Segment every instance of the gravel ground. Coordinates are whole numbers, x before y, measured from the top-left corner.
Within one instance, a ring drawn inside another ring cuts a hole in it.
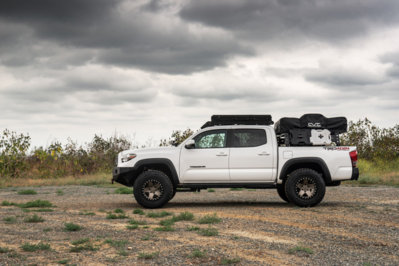
[[[254,190],[232,191],[225,189],[215,189],[215,193],[204,190],[199,193],[177,193],[174,199],[161,210],[144,210],[145,213],[166,211],[177,215],[182,212],[190,212],[194,214],[195,219],[191,221],[180,221],[173,224],[174,231],[156,231],[160,221],[167,218],[150,218],[145,215],[133,214],[134,209],[140,208],[131,195],[114,193],[116,187],[74,186],[32,188],[37,195],[20,195],[16,192],[29,188],[0,189],[0,202],[24,203],[38,199],[50,201],[54,206],[52,212],[37,212],[37,208],[24,209],[17,206],[0,206],[0,265],[23,264],[67,264],[88,265],[92,264],[181,265],[201,264],[210,265],[234,263],[246,265],[399,265],[399,188],[383,187],[335,187],[327,189],[326,197],[319,206],[312,208],[299,208],[281,201],[275,190]],[[50,249],[31,252],[22,250],[21,246],[25,243],[35,244],[40,243],[50,244]],[[198,223],[198,219],[205,215],[215,213],[221,218],[221,222],[209,225]],[[109,219],[105,217],[116,209],[122,209],[129,218],[121,219]],[[196,229],[208,229],[217,228],[218,236],[201,236]],[[126,229],[130,218],[147,223],[133,230]],[[80,231],[73,232],[65,231],[65,223],[74,223],[83,227]],[[35,214],[41,216],[45,221],[36,223],[27,223],[25,219]],[[73,246],[91,247],[95,250],[72,251]],[[78,245],[71,242],[84,238],[88,242]],[[139,258],[145,254],[152,254],[152,258]],[[194,257],[192,252],[197,249],[200,251]]]

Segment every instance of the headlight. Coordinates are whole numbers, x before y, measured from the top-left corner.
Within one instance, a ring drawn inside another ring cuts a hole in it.
[[[121,160],[123,164],[124,163],[127,162],[133,159],[138,155],[134,154],[130,153],[132,154],[127,154],[123,156]]]

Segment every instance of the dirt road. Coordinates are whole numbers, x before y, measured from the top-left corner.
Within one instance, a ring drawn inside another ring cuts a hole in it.
[[[17,192],[28,188],[0,189],[0,200],[4,206],[0,206],[0,264],[75,264],[79,265],[100,264],[131,264],[146,265],[151,264],[174,265],[208,264],[301,265],[399,265],[399,188],[377,187],[340,187],[328,188],[325,199],[319,206],[312,208],[299,208],[281,201],[275,190],[253,190],[231,191],[227,189],[217,189],[213,192],[203,191],[199,193],[178,193],[165,208],[158,210],[144,210],[144,215],[138,214],[140,208],[130,194],[114,194],[115,188],[87,186],[29,188],[36,191],[37,195],[21,195]],[[191,212],[194,216],[193,220],[176,221],[168,226],[160,226],[160,220],[171,219],[171,215],[161,218],[148,217],[148,213],[161,213],[163,210],[176,216],[183,212]],[[39,199],[48,200],[54,207],[27,208],[20,204]],[[199,219],[214,212],[222,221],[211,224],[200,224]],[[66,222],[82,226],[79,231],[70,231],[74,226],[66,228]]]

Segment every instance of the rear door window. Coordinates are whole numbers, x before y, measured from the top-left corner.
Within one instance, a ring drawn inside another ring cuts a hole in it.
[[[266,133],[264,129],[234,129],[231,133],[231,147],[255,147],[263,145],[267,143],[266,134]]]

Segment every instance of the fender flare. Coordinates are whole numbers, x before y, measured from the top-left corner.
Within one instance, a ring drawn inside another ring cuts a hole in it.
[[[153,165],[161,165],[165,166],[169,169],[170,173],[170,177],[172,182],[176,187],[179,183],[179,180],[177,172],[174,165],[170,159],[164,158],[151,158],[149,159],[144,159],[137,161],[134,167],[137,171],[138,171],[142,168]]]
[[[318,157],[305,157],[301,158],[294,158],[287,161],[282,168],[281,173],[280,171],[279,179],[282,180],[289,174],[291,168],[297,165],[301,167],[296,167],[299,168],[312,168],[310,167],[306,167],[306,165],[317,165],[322,174],[326,184],[328,184],[332,182],[331,175],[327,165],[324,160]],[[299,165],[304,165],[304,167],[302,167]]]

